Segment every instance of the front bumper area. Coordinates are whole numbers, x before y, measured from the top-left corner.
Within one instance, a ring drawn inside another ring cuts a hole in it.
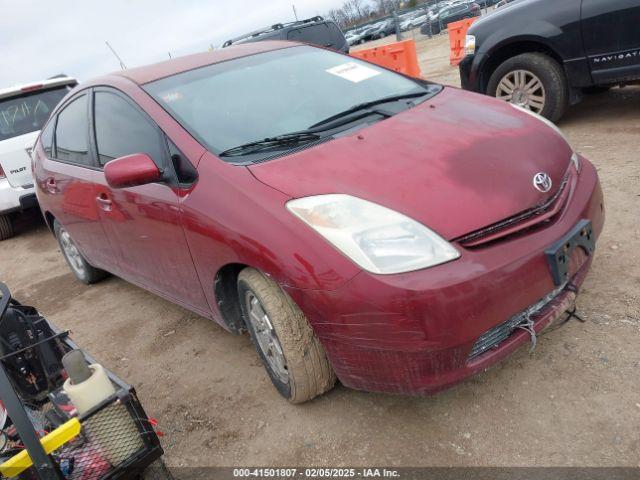
[[[16,211],[20,211],[37,206],[37,201],[35,195],[35,189],[33,185],[30,185],[22,187],[12,187],[6,178],[0,179],[0,214],[6,214]]]
[[[603,197],[595,169],[585,160],[568,204],[554,223],[525,235],[477,248],[459,248],[463,254],[457,261],[420,271],[397,275],[379,276],[362,272],[340,289],[332,291],[287,290],[306,315],[323,345],[338,377],[345,386],[361,390],[408,394],[433,393],[446,388],[493,365],[530,341],[530,333],[516,328],[503,342],[472,357],[472,349],[482,335],[539,302],[556,289],[544,251],[568,233],[582,219],[591,220],[596,238],[601,233],[604,222]],[[563,289],[532,315],[533,330],[540,333],[574,305],[576,292],[584,280],[592,261],[582,250],[575,250],[569,270],[569,288]]]

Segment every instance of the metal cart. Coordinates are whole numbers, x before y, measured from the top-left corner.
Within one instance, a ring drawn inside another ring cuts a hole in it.
[[[148,418],[133,388],[107,369],[107,374],[117,392],[81,416],[70,416],[51,432],[36,432],[40,427],[34,424],[33,408],[21,393],[16,380],[15,368],[8,372],[7,365],[14,365],[20,355],[31,358],[45,342],[55,346],[56,356],[79,348],[69,337],[69,332],[60,330],[48,323],[34,308],[25,306],[12,299],[8,288],[0,282],[0,326],[9,310],[12,315],[22,315],[38,327],[38,335],[31,344],[0,357],[0,398],[12,423],[12,427],[24,450],[9,458],[0,466],[0,471],[4,477],[52,479],[113,479],[146,477],[145,469],[153,463],[155,477],[171,478],[160,459],[163,453],[158,437],[154,429],[155,422]],[[53,407],[49,397],[62,387],[63,371],[57,372],[48,371],[49,387],[45,397],[38,402],[37,411],[50,411]],[[92,357],[83,352],[88,364],[97,363]],[[3,428],[2,433],[6,448],[7,434]],[[52,365],[59,365],[58,358],[54,358]],[[8,340],[0,338],[3,348]],[[52,349],[47,349],[47,354],[50,358]],[[43,331],[47,335],[41,338]]]

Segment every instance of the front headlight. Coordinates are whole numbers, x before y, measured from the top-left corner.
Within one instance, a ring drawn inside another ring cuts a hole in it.
[[[452,245],[425,226],[399,213],[374,203],[344,194],[327,194],[292,200],[287,203],[287,208],[295,215],[310,226],[364,270],[378,274],[392,274],[413,271],[441,264],[459,258],[460,254]]]
[[[571,144],[566,136],[559,127],[552,122],[546,118],[528,109],[512,103],[510,103],[511,106],[517,109],[522,112],[526,113],[533,117],[542,122],[547,126],[554,130],[556,133],[562,137],[572,150],[572,155],[571,160],[575,167],[578,172],[580,172],[581,165],[579,156],[573,150]]]
[[[476,46],[476,37],[473,35],[466,35],[465,46],[465,51],[466,55],[471,55],[475,54]]]

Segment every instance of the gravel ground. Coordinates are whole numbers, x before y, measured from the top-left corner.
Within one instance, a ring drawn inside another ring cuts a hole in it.
[[[640,260],[637,252],[640,238],[640,88],[626,88],[589,98],[581,105],[571,108],[561,124],[576,149],[592,160],[599,170],[606,197],[607,224],[578,305],[586,323],[573,322],[541,338],[533,356],[524,348],[496,367],[452,389],[432,397],[407,397],[356,392],[340,386],[312,403],[291,407],[273,389],[247,336],[235,337],[209,321],[114,277],[91,287],[74,281],[54,241],[36,213],[21,217],[16,237],[0,245],[0,279],[8,283],[16,298],[39,308],[46,317],[62,327],[72,329],[74,339],[115,372],[135,385],[149,414],[158,418],[165,437],[166,460],[170,466],[324,465],[461,466],[640,466],[640,349]],[[447,38],[417,41],[421,65],[427,79],[458,86],[457,69],[449,66]]]

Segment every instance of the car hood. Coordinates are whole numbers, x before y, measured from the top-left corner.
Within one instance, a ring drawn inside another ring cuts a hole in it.
[[[530,115],[516,110],[506,103],[484,96],[447,87],[440,94],[413,108],[351,134],[281,158],[248,167],[257,179],[294,198],[330,193],[343,193],[368,200],[400,212],[422,223],[450,240],[490,225],[545,202],[554,195],[561,184],[571,160],[572,149],[558,133]],[[548,173],[554,183],[551,190],[545,194],[534,188],[533,177],[540,172]]]

